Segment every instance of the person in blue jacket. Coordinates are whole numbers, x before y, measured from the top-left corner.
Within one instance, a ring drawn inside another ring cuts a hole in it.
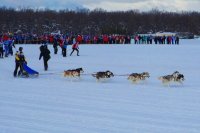
[[[4,47],[5,53],[5,57],[8,57],[9,54],[13,55],[13,52],[12,47],[14,47],[15,49],[14,40],[7,40],[5,41],[4,42]]]
[[[14,40],[9,40],[9,46],[8,44],[9,54],[12,55],[13,55],[13,46],[15,49]]]
[[[67,51],[68,39],[66,38],[63,44],[62,49],[62,53],[63,57],[66,57],[67,55]]]
[[[3,42],[4,46],[5,57],[8,57],[9,53],[9,42],[7,41],[5,41]]]

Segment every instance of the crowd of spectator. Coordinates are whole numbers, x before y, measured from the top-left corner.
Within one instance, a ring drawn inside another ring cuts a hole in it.
[[[28,34],[5,33],[0,35],[0,40],[3,41],[10,39],[15,40],[15,44],[36,44],[47,43],[51,43],[51,45],[54,41],[54,39],[68,39],[68,43],[71,44],[73,44],[73,40],[75,40],[79,42],[81,44],[130,44],[131,42],[131,36],[127,35],[89,35],[83,35],[77,34],[79,35],[71,34],[45,34],[41,35],[26,33]]]
[[[180,37],[171,35],[171,36],[163,36],[143,35],[137,35],[133,36],[129,35],[106,35],[108,34],[100,35],[84,35],[78,34],[76,35],[71,33],[65,34],[46,34],[40,35],[28,33],[24,34],[10,33],[3,33],[5,34],[0,34],[0,41],[3,42],[10,39],[13,40],[14,40],[15,44],[43,44],[47,43],[52,44],[56,41],[61,41],[63,42],[67,40],[68,45],[69,44],[73,44],[76,41],[80,43],[81,44],[132,44],[130,43],[139,44],[179,44],[179,38]]]
[[[179,37],[177,36],[171,35],[167,36],[163,35],[165,36],[156,36],[148,35],[144,36],[136,35],[134,38],[134,43],[137,44],[154,44],[152,43],[157,44],[179,44]]]

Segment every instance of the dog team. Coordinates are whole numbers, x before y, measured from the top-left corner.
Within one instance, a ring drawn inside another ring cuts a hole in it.
[[[184,79],[184,75],[180,73],[177,71],[175,71],[175,72],[169,75],[166,75],[158,77],[159,81],[160,79],[163,85],[168,85],[173,82],[180,83],[178,84],[183,84]],[[136,84],[140,82],[142,82],[146,80],[146,79],[150,77],[150,74],[147,72],[143,72],[141,73],[131,73],[130,76],[129,74],[127,79],[133,83]],[[115,76],[114,75],[111,71],[106,70],[108,71],[101,71],[91,74],[92,76],[96,78],[97,82],[100,81],[102,81],[108,79]],[[76,77],[80,78],[81,73],[84,73],[83,68],[76,68],[78,69],[74,69],[66,70],[64,72],[64,77],[74,78]]]

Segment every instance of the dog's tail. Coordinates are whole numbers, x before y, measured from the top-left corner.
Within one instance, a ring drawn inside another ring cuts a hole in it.
[[[96,74],[92,74],[93,77],[96,77]]]
[[[161,76],[157,78],[159,79],[157,80],[162,80],[164,78]]]
[[[64,70],[63,75],[65,78],[67,74],[66,75],[67,70]]]
[[[129,81],[131,78],[130,74],[127,78]]]

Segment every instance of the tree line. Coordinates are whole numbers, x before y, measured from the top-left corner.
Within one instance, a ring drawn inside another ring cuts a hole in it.
[[[48,9],[39,10],[30,9],[26,8],[17,10],[12,8],[0,7],[0,32],[16,32],[18,29],[25,33],[29,32],[38,34],[49,33],[54,31],[59,30],[63,33],[67,33],[71,32],[79,34],[87,34],[91,35],[100,34],[116,34],[131,35],[144,33],[151,32],[157,32],[161,31],[168,32],[187,32],[195,34],[200,36],[200,12],[172,12],[160,11],[156,9],[146,12],[141,12],[137,10],[121,11],[117,11],[109,12],[102,9],[96,9],[91,11],[87,9],[67,10],[69,9],[61,10],[57,11]]]

